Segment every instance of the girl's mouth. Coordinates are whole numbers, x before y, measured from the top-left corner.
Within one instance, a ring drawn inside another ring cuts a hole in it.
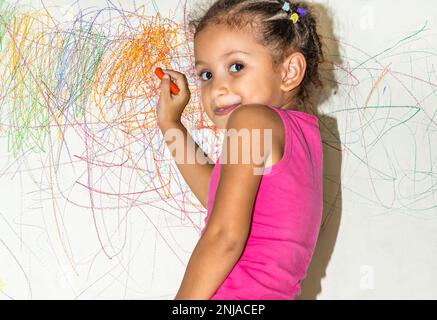
[[[220,116],[225,115],[229,113],[240,105],[241,104],[233,104],[235,105],[231,105],[223,107],[216,108],[214,111],[215,114]]]

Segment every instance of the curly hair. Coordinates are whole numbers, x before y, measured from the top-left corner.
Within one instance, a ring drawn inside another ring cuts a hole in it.
[[[298,22],[294,24],[289,20],[289,14],[281,8],[285,1],[277,0],[217,0],[204,12],[192,12],[189,17],[188,26],[194,37],[207,26],[217,24],[224,25],[233,30],[237,29],[242,30],[248,28],[257,32],[251,32],[257,42],[270,49],[272,60],[272,67],[275,71],[288,55],[294,52],[300,52],[305,56],[307,63],[304,77],[299,87],[296,97],[299,103],[304,104],[308,100],[311,87],[322,87],[318,66],[323,60],[322,44],[317,31],[317,23],[314,13],[309,5],[302,1],[290,2],[290,8],[294,13],[299,8],[305,9],[305,15],[300,17]]]

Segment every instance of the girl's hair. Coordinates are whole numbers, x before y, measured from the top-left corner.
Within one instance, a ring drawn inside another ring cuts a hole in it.
[[[305,9],[305,15],[300,17],[298,22],[294,24],[290,19],[290,15],[282,9],[284,1],[278,0],[217,0],[203,13],[194,12],[190,14],[188,26],[194,37],[208,25],[221,24],[233,29],[249,31],[261,45],[268,47],[271,53],[273,67],[275,71],[288,55],[297,51],[302,53],[306,57],[307,65],[304,77],[297,93],[298,103],[304,104],[308,99],[311,85],[322,87],[318,67],[323,60],[322,44],[317,33],[316,20],[310,6],[302,1],[290,2],[290,8],[294,13],[299,8]]]

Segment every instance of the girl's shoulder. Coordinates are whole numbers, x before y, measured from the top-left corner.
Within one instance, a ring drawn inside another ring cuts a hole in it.
[[[245,104],[247,105],[242,105],[235,109],[231,114],[228,120],[228,129],[234,127],[252,129],[272,129],[274,132],[279,131],[279,136],[283,135],[284,131],[283,122],[278,112],[273,109],[276,107],[270,107],[266,105],[258,104]]]
[[[234,110],[231,114],[228,121],[228,129],[248,129],[249,131],[254,129],[267,130],[271,130],[271,145],[270,152],[268,155],[268,159],[274,164],[281,160],[284,152],[286,131],[285,124],[280,113],[279,109],[260,104],[249,104],[247,105],[243,105]],[[261,134],[260,144],[264,142],[264,137],[262,133]]]

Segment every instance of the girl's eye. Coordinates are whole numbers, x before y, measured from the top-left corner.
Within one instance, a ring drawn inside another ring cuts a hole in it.
[[[232,65],[242,66],[243,68],[245,67],[241,64],[239,63],[235,63],[230,66],[234,66]],[[240,70],[241,70],[241,69],[240,68]],[[239,71],[239,70],[238,69],[238,71]]]
[[[211,72],[202,72],[197,75],[199,76],[201,80],[206,81],[208,80],[206,78],[206,80],[201,76],[204,74],[209,73]]]
[[[203,71],[205,72],[200,72],[198,75],[200,79],[204,81],[208,81],[209,80],[202,77],[205,74],[211,74],[211,72],[207,71]],[[242,64],[238,63],[233,63],[231,66],[231,67],[235,65],[235,66],[240,66],[244,68],[244,66]],[[243,68],[239,68],[237,67],[237,72],[241,70]]]

